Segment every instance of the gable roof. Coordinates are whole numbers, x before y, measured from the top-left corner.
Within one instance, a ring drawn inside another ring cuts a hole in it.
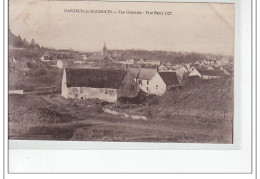
[[[129,68],[128,70],[131,76],[135,79],[139,78],[138,77],[139,71],[140,73],[140,68]]]
[[[224,76],[224,74],[223,70],[205,70],[197,69],[197,70],[201,75],[212,76]]]
[[[209,66],[208,65],[207,70],[213,70],[215,69],[211,66]]]
[[[157,70],[155,69],[151,69],[141,68],[138,76],[138,79],[145,80],[150,80],[154,77],[157,72]]]
[[[118,89],[122,83],[122,81],[127,73],[125,70],[120,70],[102,69],[98,69],[78,68],[66,68],[65,71],[66,72],[67,84],[68,87],[82,87],[103,88],[107,88]]]
[[[176,72],[159,72],[159,74],[167,86],[168,85],[179,84],[179,82]]]

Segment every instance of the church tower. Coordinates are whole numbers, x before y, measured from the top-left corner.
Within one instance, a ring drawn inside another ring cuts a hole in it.
[[[102,56],[105,56],[107,53],[106,43],[104,41],[104,45],[102,50],[101,53]]]

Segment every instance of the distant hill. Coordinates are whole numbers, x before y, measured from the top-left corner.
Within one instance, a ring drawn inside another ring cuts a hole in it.
[[[135,59],[154,60],[159,60],[163,63],[167,63],[169,62],[174,65],[174,64],[189,63],[193,63],[200,60],[217,60],[222,58],[223,56],[211,54],[207,54],[191,52],[178,52],[158,51],[137,50],[132,49],[130,50],[111,50],[109,51],[111,55],[116,57],[121,60],[131,59]],[[226,57],[229,58],[233,58],[231,57]]]

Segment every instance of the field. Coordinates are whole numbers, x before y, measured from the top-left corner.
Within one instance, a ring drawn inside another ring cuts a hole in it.
[[[232,78],[227,78],[204,82],[200,81],[193,84],[187,84],[183,89],[171,91],[161,97],[148,96],[142,103],[127,102],[122,100],[117,104],[104,104],[97,100],[69,100],[62,97],[60,93],[46,94],[39,94],[13,95],[9,95],[9,139],[67,140],[106,141],[167,142],[178,142],[185,143],[189,142],[196,143],[232,143],[233,102],[233,93]],[[105,113],[103,109],[109,109],[131,115],[139,115],[144,116],[148,119],[146,120]]]

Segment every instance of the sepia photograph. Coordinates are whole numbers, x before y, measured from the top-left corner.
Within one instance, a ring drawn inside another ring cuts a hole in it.
[[[235,7],[233,3],[185,3],[163,2],[121,2],[87,1],[9,0],[8,53],[8,140],[88,141],[119,142],[190,143],[223,144],[233,144],[234,88],[234,63]]]

